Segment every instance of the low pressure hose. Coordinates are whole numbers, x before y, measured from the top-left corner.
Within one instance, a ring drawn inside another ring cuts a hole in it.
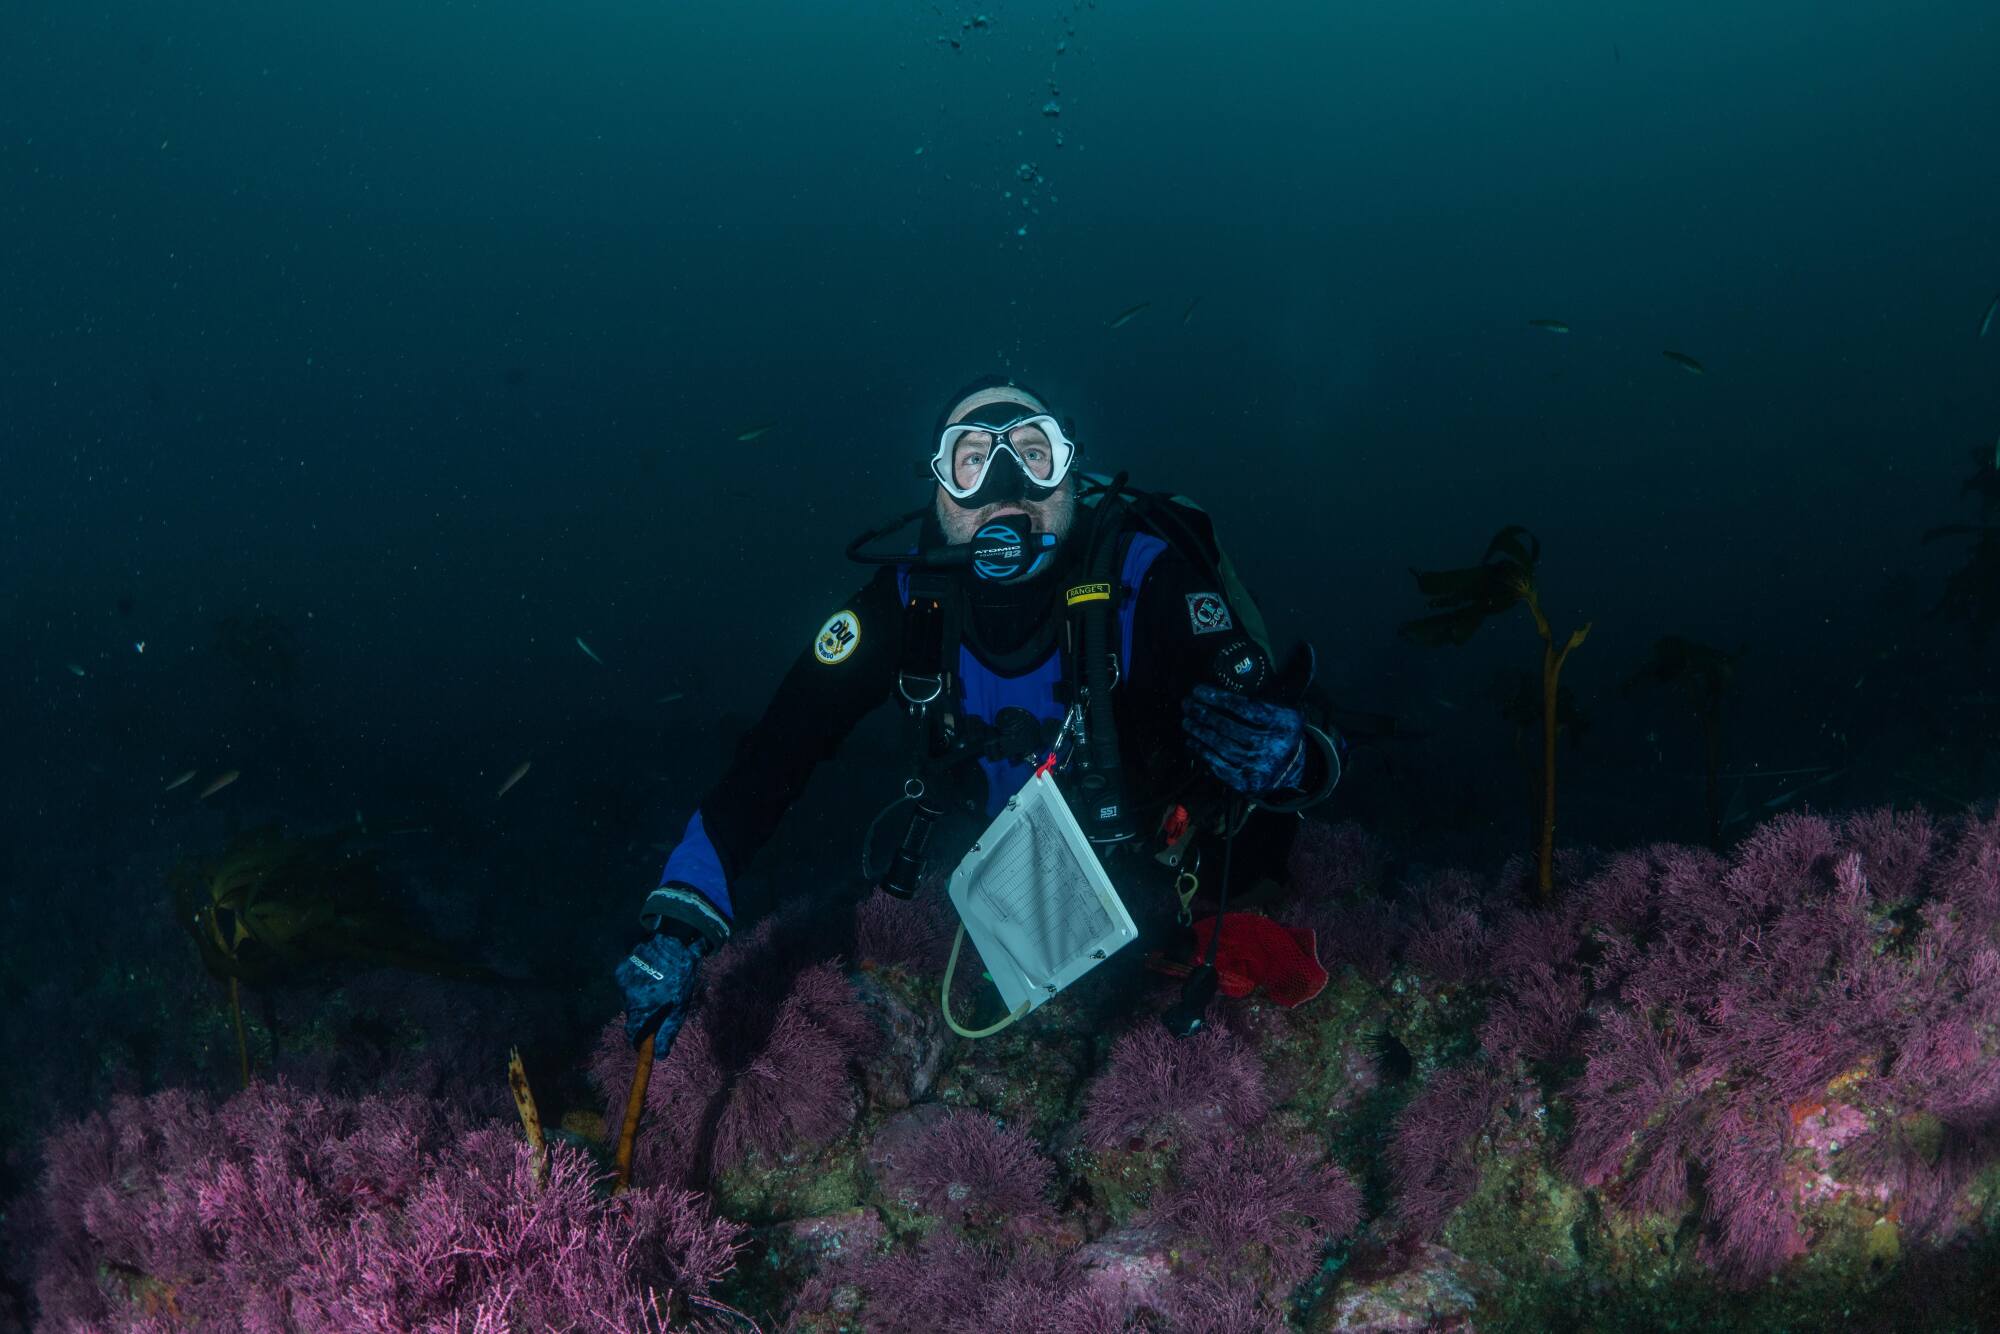
[[[942,983],[940,995],[941,1008],[948,1025],[956,1035],[969,1039],[978,1039],[993,1035],[1012,1025],[1027,1014],[1031,1007],[1025,1000],[1011,1013],[990,1027],[974,1030],[965,1028],[957,1021],[952,1011],[950,996],[961,947],[967,933],[962,921],[958,927]]]

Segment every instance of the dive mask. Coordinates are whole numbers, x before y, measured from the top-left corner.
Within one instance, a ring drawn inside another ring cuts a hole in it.
[[[962,507],[971,508],[1001,500],[1046,499],[1066,478],[1077,450],[1054,417],[1042,411],[1016,416],[1021,404],[995,404],[943,429],[929,467],[938,484]]]

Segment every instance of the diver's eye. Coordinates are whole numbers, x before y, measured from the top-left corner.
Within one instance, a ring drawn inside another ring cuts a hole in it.
[[[983,449],[965,449],[958,455],[955,465],[955,470],[959,486],[969,486],[975,483],[984,470],[988,453]]]

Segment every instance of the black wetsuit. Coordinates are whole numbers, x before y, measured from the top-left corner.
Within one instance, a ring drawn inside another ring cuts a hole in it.
[[[802,791],[817,764],[832,754],[861,718],[895,698],[898,673],[904,664],[906,567],[884,567],[831,616],[789,669],[764,714],[741,738],[732,761],[691,820],[647,906],[647,914],[692,925],[714,937],[736,916],[729,889]],[[1213,577],[1157,537],[1131,538],[1114,598],[1121,675],[1112,696],[1129,805],[1141,820],[1140,849],[1156,851],[1158,818],[1173,804],[1219,811],[1227,792],[1193,762],[1182,730],[1182,702],[1196,684],[1218,680],[1219,661],[1247,642]],[[958,584],[965,606],[955,705],[965,715],[991,717],[998,699],[1027,705],[1051,736],[1068,696],[1060,649],[1069,617],[1064,598],[1080,577],[1073,564],[1061,563],[1025,585],[997,585],[962,574]],[[1258,812],[1235,845],[1232,900],[1264,880],[1280,879],[1297,817]],[[990,815],[1026,780],[1033,758],[980,761],[953,792],[957,805]],[[1109,861],[1118,880],[1117,862],[1152,862],[1126,853]]]

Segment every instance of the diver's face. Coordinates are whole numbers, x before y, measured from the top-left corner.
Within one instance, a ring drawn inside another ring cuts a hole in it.
[[[1026,424],[1006,432],[1005,451],[1011,453],[1028,476],[1042,482],[1050,478],[1054,465],[1054,449],[1047,435],[1035,424]],[[955,443],[952,465],[954,479],[962,491],[970,491],[978,485],[988,468],[995,445],[995,433],[982,430],[966,430]]]
[[[935,507],[938,519],[948,541],[953,544],[969,543],[979,528],[996,517],[1013,514],[1027,514],[1038,530],[1052,534],[1060,541],[1066,537],[1074,519],[1075,498],[1072,480],[1067,478],[1046,498],[1040,501],[1029,499],[1000,501],[972,509],[963,508],[941,487],[935,488]]]

